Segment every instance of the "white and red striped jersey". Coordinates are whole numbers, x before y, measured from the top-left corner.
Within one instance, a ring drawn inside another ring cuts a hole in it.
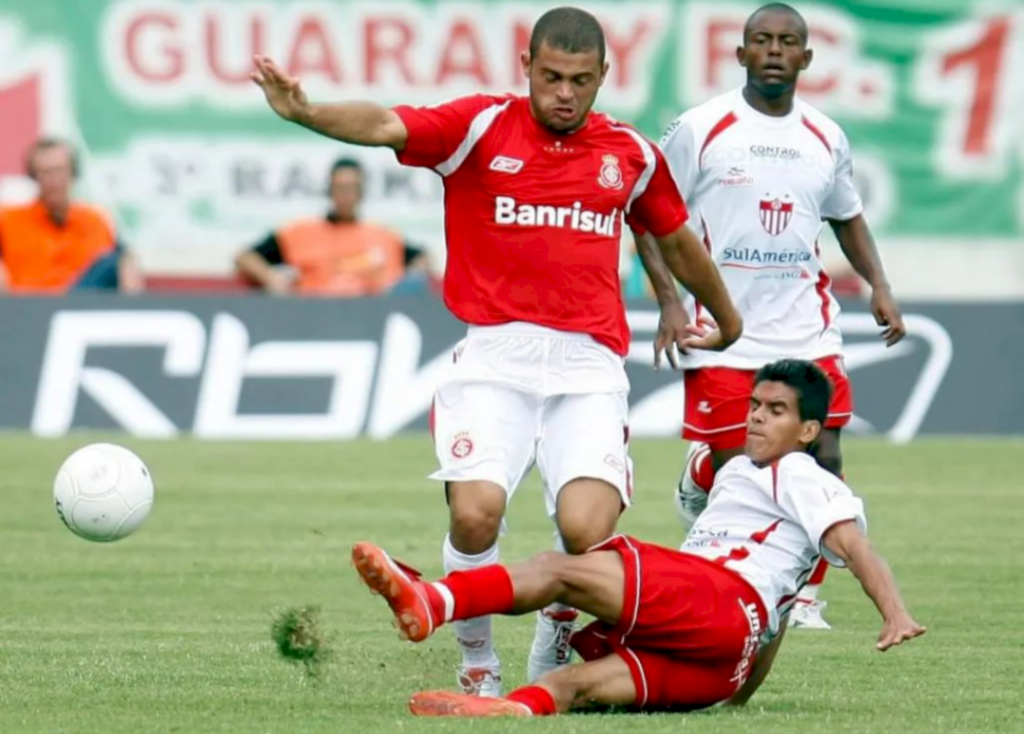
[[[448,308],[464,322],[481,326],[520,322],[588,335],[623,356],[629,348],[629,333],[621,294],[619,263],[622,219],[660,236],[676,231],[686,220],[687,210],[660,151],[637,131],[601,113],[591,112],[582,127],[570,134],[555,133],[533,117],[528,97],[476,95],[431,107],[395,107],[408,131],[408,142],[397,158],[402,164],[432,168],[444,179],[447,258],[443,295]]]
[[[820,467],[809,454],[793,452],[772,465],[760,468],[745,456],[734,458],[718,472],[707,506],[690,531],[680,550],[721,564],[742,576],[760,595],[768,613],[770,634],[777,632],[780,619],[790,608],[821,556],[835,566],[845,565],[822,544],[822,537],[828,529],[840,522],[854,520],[864,533],[867,527],[863,504],[843,481]]]
[[[797,98],[792,112],[784,117],[770,117],[751,108],[739,89],[683,113],[667,130],[660,144],[691,213],[690,224],[711,253],[744,320],[743,337],[723,353],[695,350],[683,360],[686,367],[721,366],[752,370],[783,356],[810,360],[841,353],[842,339],[835,322],[840,308],[830,292],[830,280],[822,265],[818,240],[825,219],[850,220],[862,212],[862,202],[853,185],[851,155],[845,133],[829,118]],[[690,297],[687,306],[693,319],[713,323],[711,315]]]

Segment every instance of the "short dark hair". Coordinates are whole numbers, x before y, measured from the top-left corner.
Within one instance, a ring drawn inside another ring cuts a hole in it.
[[[794,359],[784,359],[766,365],[759,370],[755,377],[755,386],[766,381],[783,383],[793,389],[797,394],[799,416],[802,421],[816,420],[824,427],[827,418],[832,392],[832,386],[828,377],[817,365],[810,361]]]
[[[770,12],[787,13],[794,17],[798,23],[801,40],[805,47],[808,42],[808,27],[806,21],[800,12],[793,7],[785,3],[777,2],[774,2],[763,5],[756,10],[748,17],[744,26],[743,37],[744,44],[746,44],[752,29],[751,27],[759,15],[763,13]]]
[[[530,57],[534,58],[538,55],[540,47],[545,44],[553,48],[570,53],[584,53],[597,49],[601,65],[604,63],[606,51],[605,37],[601,25],[593,15],[581,9],[573,7],[560,7],[548,11],[539,18],[532,29],[529,46]]]
[[[358,160],[348,157],[343,157],[336,160],[333,164],[330,170],[330,176],[333,180],[333,176],[339,171],[349,169],[354,170],[362,175],[363,171],[363,166]]]

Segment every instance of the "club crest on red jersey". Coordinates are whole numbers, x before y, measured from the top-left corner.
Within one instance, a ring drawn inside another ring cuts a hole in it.
[[[760,220],[765,230],[772,236],[776,236],[782,233],[788,225],[793,215],[794,203],[777,198],[771,199],[766,198],[759,201],[759,210]]]
[[[619,166],[618,157],[612,154],[605,154],[602,158],[603,163],[600,169],[598,182],[603,187],[614,190],[621,189],[623,185],[623,177],[622,172]]]

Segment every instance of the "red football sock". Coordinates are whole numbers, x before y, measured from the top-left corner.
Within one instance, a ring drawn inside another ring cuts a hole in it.
[[[471,619],[492,614],[500,614],[512,612],[514,593],[511,579],[505,567],[498,565],[491,565],[476,569],[453,572],[438,582],[450,591],[454,602],[454,608],[451,619],[458,620]]]
[[[542,687],[533,685],[517,689],[508,694],[507,699],[527,706],[535,716],[555,715],[558,711],[552,694]]]
[[[690,475],[696,486],[705,492],[709,492],[713,486],[715,474],[716,474],[710,448],[702,449],[695,454],[694,459],[690,464]]]

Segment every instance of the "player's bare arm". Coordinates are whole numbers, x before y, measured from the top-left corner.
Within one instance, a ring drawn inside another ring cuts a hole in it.
[[[778,634],[765,647],[758,652],[752,667],[750,675],[739,691],[724,704],[730,706],[744,706],[759,688],[766,678],[772,667],[783,637],[788,627],[789,615],[787,614],[780,622]]]
[[[656,239],[663,259],[673,276],[709,310],[718,327],[707,334],[700,326],[688,325],[687,330],[691,335],[683,342],[686,348],[721,351],[739,339],[742,333],[742,319],[731,299],[719,272],[705,248],[690,229],[684,225],[672,233]]]
[[[654,345],[654,369],[659,369],[663,352],[673,370],[678,369],[678,365],[675,351],[671,348],[673,344],[682,352],[686,351],[685,341],[690,335],[687,329],[689,318],[684,308],[674,279],[662,256],[655,238],[649,234],[634,234],[636,249],[644,269],[652,283],[660,310],[659,326]]]
[[[857,273],[866,280],[872,289],[871,309],[877,323],[884,328],[882,335],[888,347],[896,344],[907,334],[900,309],[891,291],[877,247],[863,214],[846,221],[828,220],[845,255]]]
[[[836,524],[824,534],[822,541],[829,550],[842,560],[857,578],[865,592],[872,600],[883,618],[883,626],[878,638],[877,649],[883,651],[926,633],[926,628],[915,621],[907,610],[891,571],[885,561],[875,553],[868,540],[852,520]]]
[[[344,142],[367,146],[387,146],[399,151],[404,149],[408,135],[407,130],[401,119],[393,110],[372,102],[358,101],[333,104],[311,104],[301,86],[299,80],[284,73],[273,60],[265,56],[258,56],[254,58],[255,68],[250,77],[263,91],[271,108],[281,117],[321,134]]]

